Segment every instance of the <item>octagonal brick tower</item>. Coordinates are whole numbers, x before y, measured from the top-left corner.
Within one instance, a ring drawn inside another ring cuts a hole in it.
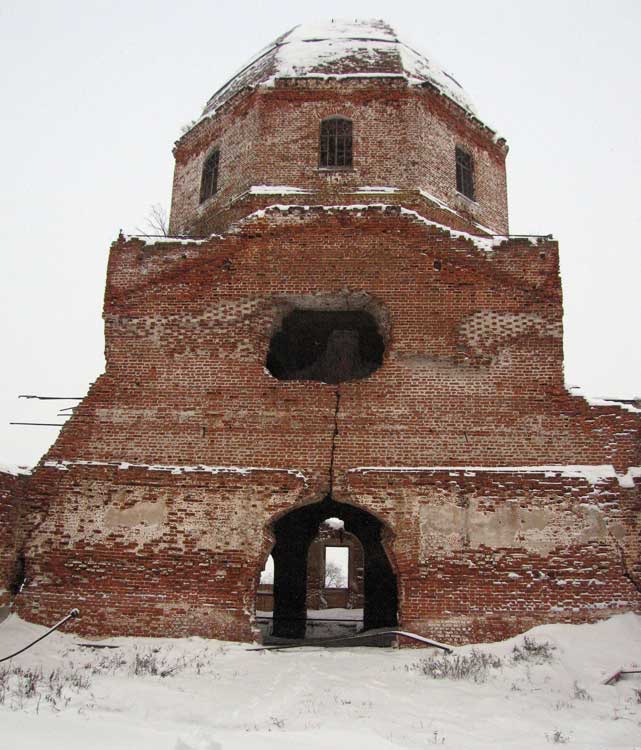
[[[287,196],[287,203],[313,204],[396,203],[438,216],[448,225],[506,235],[508,228],[505,169],[506,143],[479,119],[468,95],[454,78],[435,62],[406,45],[391,27],[380,20],[295,27],[263,50],[209,99],[201,117],[175,145],[176,164],[171,215],[171,233],[202,236],[225,229],[231,221]],[[349,121],[352,132],[352,157],[348,164],[324,164],[320,154],[319,122],[336,117]],[[204,162],[215,152],[218,160],[217,189],[206,198],[200,189]],[[457,190],[457,148],[460,157],[469,159],[473,184]]]
[[[24,570],[24,586],[0,586],[18,592],[14,604],[26,619],[52,623],[73,603],[83,611],[75,627],[87,634],[197,635],[248,640],[258,636],[255,614],[259,576],[269,553],[275,558],[274,634],[298,639],[305,634],[307,554],[323,520],[337,516],[363,549],[364,627],[395,626],[454,643],[501,638],[546,621],[587,621],[641,607],[639,404],[604,401],[595,405],[567,391],[563,383],[562,306],[557,244],[549,237],[507,236],[505,142],[480,120],[459,84],[432,60],[404,44],[389,26],[377,21],[294,28],[265,49],[210,99],[202,116],[177,143],[170,238],[120,236],[111,248],[104,305],[106,368],[21,491],[25,500],[3,571]]]

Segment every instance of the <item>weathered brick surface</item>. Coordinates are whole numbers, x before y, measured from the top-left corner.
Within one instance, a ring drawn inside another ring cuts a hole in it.
[[[77,603],[84,613],[77,626],[87,633],[190,634],[249,639],[258,578],[271,544],[271,522],[290,507],[321,500],[330,490],[330,459],[333,450],[333,495],[338,501],[357,504],[386,522],[386,547],[398,577],[402,625],[455,641],[505,635],[546,620],[581,621],[639,606],[638,487],[625,489],[614,479],[602,484],[543,474],[429,471],[367,471],[358,467],[613,465],[621,475],[639,463],[639,416],[615,406],[593,407],[564,391],[562,371],[562,313],[556,243],[511,240],[489,253],[396,209],[336,210],[273,210],[237,226],[230,234],[203,242],[152,244],[121,238],[112,247],[105,303],[107,369],[64,429],[31,484],[33,528],[26,551],[33,581],[19,603],[25,616],[44,621]],[[329,299],[333,308],[364,307],[377,316],[387,339],[383,366],[366,379],[336,385],[275,379],[263,368],[270,337],[292,306],[315,306]],[[202,467],[187,473],[170,467]]]
[[[448,99],[430,89],[416,89],[392,78],[384,83],[355,79],[346,81],[283,80],[274,88],[252,90],[228,103],[215,117],[203,120],[177,143],[170,230],[175,234],[204,235],[225,229],[225,221],[251,185],[293,186],[309,193],[297,199],[313,205],[331,202],[380,202],[380,197],[360,193],[356,199],[349,194],[363,186],[394,187],[406,192],[422,189],[444,202],[469,222],[477,221],[501,235],[508,231],[505,161],[507,150],[504,141],[494,142],[494,133]],[[354,121],[353,170],[319,169],[319,130],[321,119],[339,114]],[[474,202],[456,191],[455,146],[463,146],[473,155],[476,189]],[[200,205],[200,177],[204,160],[213,147],[220,148],[219,190],[211,199]],[[275,202],[273,198],[253,196],[253,203],[262,206]],[[448,226],[457,216],[449,211]]]
[[[501,638],[544,622],[584,622],[640,608],[639,513],[641,502],[639,487],[624,489],[614,480],[597,484],[543,472],[529,474],[475,470],[388,472],[350,472],[349,493],[386,520],[396,534],[390,546],[399,577],[400,606],[404,627],[455,642]]]
[[[7,604],[11,597],[10,590],[15,582],[17,557],[18,557],[21,537],[20,526],[20,509],[22,494],[23,477],[8,473],[0,470],[0,606]]]
[[[384,524],[383,545],[397,578],[400,625],[451,642],[500,638],[546,621],[581,622],[641,607],[640,514],[640,413],[617,405],[593,406],[565,391],[563,380],[562,304],[557,244],[548,238],[493,240],[474,221],[506,233],[505,143],[445,96],[391,79],[291,80],[270,88],[238,89],[213,118],[204,119],[177,143],[171,225],[193,239],[154,242],[120,236],[111,249],[105,298],[106,371],[91,388],[32,477],[16,522],[16,505],[0,500],[0,570],[6,579],[20,549],[24,550],[28,582],[15,604],[24,618],[52,622],[74,605],[83,613],[73,626],[86,634],[198,635],[247,640],[256,635],[254,613],[260,572],[273,545],[275,521],[293,509],[331,497],[369,512]],[[300,309],[368,312],[386,343],[382,366],[366,378],[338,384],[274,378],[265,367],[270,341],[289,312]],[[339,113],[354,121],[354,169],[342,171],[318,170],[318,129],[321,118]],[[474,157],[478,201],[474,205],[455,192],[454,146],[468,147]],[[198,205],[202,160],[214,145],[222,148],[219,190],[211,201]],[[257,194],[252,185],[300,187],[306,194]],[[356,192],[367,185],[398,188],[397,192]]]

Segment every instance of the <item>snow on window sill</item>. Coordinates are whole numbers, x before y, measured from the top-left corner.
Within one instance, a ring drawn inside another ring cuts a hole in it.
[[[467,203],[473,205],[471,206],[479,207],[479,203],[478,202],[475,198],[471,198],[463,193],[457,190],[456,195],[460,198],[461,198]]]

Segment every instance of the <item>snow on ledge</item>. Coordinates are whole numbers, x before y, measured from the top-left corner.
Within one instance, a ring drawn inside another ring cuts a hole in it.
[[[177,475],[194,473],[223,474],[231,474],[246,475],[257,472],[286,473],[300,479],[307,485],[307,476],[299,470],[272,467],[252,466],[220,466],[198,465],[177,465],[159,464],[131,463],[124,461],[106,461],[73,459],[59,461],[53,460],[45,461],[43,465],[48,468],[54,468],[66,472],[71,466],[99,466],[114,467],[122,470],[143,468],[150,471],[167,472]]]
[[[385,210],[391,208],[399,211],[404,215],[410,216],[427,226],[432,226],[448,233],[456,239],[470,240],[479,250],[489,253],[512,239],[507,235],[494,235],[490,237],[483,237],[471,234],[467,232],[456,230],[446,225],[427,219],[417,212],[396,204],[370,203],[368,204],[335,204],[331,205],[285,204],[274,204],[257,210],[239,220],[236,225],[237,226],[256,218],[264,218],[268,213],[277,211],[284,212],[294,209],[306,211],[315,210],[330,211],[350,211],[361,212],[370,209]],[[540,240],[540,236],[519,236],[519,239],[529,240],[530,244],[536,246]]]
[[[395,187],[387,186],[361,186],[350,192],[350,194],[393,194],[399,192],[399,188]]]
[[[223,235],[213,234],[206,238],[194,239],[183,237],[175,237],[159,235],[143,235],[125,234],[121,236],[128,242],[134,240],[142,241],[146,245],[169,244],[192,245],[199,245],[204,244],[215,238],[222,239]]]
[[[292,186],[282,185],[251,185],[246,192],[250,194],[267,195],[310,194],[312,191]]]
[[[419,190],[419,194],[424,197],[433,202],[439,207],[457,216],[461,216],[458,212],[452,208],[443,201],[429,192],[421,188]],[[492,232],[489,233],[492,234]]]
[[[11,464],[6,464],[0,463],[0,473],[7,474],[12,476],[29,475],[32,473],[32,469],[28,467],[15,465]]]
[[[465,476],[474,476],[479,473],[543,474],[547,477],[581,478],[594,485],[616,478],[620,486],[626,488],[634,487],[634,479],[641,478],[641,467],[629,467],[625,474],[620,474],[615,471],[614,466],[610,465],[552,465],[530,466],[386,466],[362,466],[349,469],[347,473],[411,473],[434,472],[450,472],[452,476],[457,476],[461,473]]]
[[[632,401],[641,401],[641,398],[626,397],[614,398],[609,398],[597,397],[590,395],[585,392],[578,386],[574,386],[566,385],[566,390],[573,396],[583,398],[590,406],[615,406],[631,413],[641,413],[641,409],[629,402]]]

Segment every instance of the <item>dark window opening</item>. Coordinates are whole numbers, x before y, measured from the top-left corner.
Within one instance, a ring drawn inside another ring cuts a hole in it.
[[[320,167],[352,167],[352,121],[341,118],[331,118],[321,122],[320,133]]]
[[[9,585],[9,591],[12,596],[17,596],[22,590],[26,580],[26,560],[24,552],[20,552],[15,562],[14,568]]]
[[[201,182],[200,199],[201,203],[211,197],[217,192],[218,186],[219,163],[220,151],[217,149],[208,155],[204,163]]]
[[[385,345],[375,320],[372,315],[362,310],[350,311],[326,311],[295,309],[284,318],[281,329],[275,333],[271,340],[266,362],[266,367],[273,376],[280,380],[309,380],[334,384],[366,377],[382,365]]]
[[[475,196],[474,181],[473,162],[471,154],[457,146],[455,151],[456,157],[456,183],[457,191],[461,193],[473,201]]]

